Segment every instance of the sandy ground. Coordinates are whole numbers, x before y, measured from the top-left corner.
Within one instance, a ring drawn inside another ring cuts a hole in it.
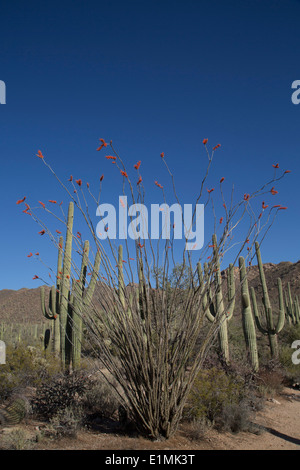
[[[283,393],[275,399],[269,400],[263,410],[257,414],[255,422],[265,429],[259,435],[255,434],[242,432],[237,434],[225,433],[219,433],[213,430],[208,432],[205,437],[198,440],[192,440],[187,437],[184,428],[180,429],[175,436],[167,441],[155,442],[139,437],[130,437],[123,435],[119,435],[108,429],[100,431],[80,431],[76,439],[65,438],[60,440],[44,440],[34,445],[34,449],[39,450],[300,450],[300,391],[288,389],[284,389]],[[37,433],[39,422],[29,422],[22,424],[22,429],[26,430],[29,436],[33,436]],[[13,427],[0,429],[0,441],[8,433],[12,431]]]

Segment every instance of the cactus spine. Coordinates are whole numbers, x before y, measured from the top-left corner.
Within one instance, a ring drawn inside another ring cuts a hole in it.
[[[284,325],[285,318],[282,285],[281,281],[278,277],[279,306],[279,313],[276,325],[275,327],[273,318],[272,309],[270,301],[265,277],[263,267],[260,251],[259,243],[255,241],[256,256],[257,256],[259,272],[263,291],[263,308],[265,313],[266,321],[266,326],[264,327],[261,320],[257,305],[255,292],[253,288],[251,288],[251,293],[252,299],[255,318],[258,329],[265,335],[268,335],[271,354],[271,357],[278,357],[278,344],[277,335],[282,329]]]
[[[256,372],[259,370],[259,363],[257,345],[255,325],[251,306],[249,293],[248,282],[247,278],[246,273],[245,261],[243,257],[239,257],[239,261],[241,288],[242,315],[243,329],[246,345],[247,352],[249,356],[250,361],[253,371]]]

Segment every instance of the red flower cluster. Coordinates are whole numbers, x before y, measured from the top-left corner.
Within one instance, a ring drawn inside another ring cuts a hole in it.
[[[99,151],[103,148],[101,147],[107,147],[108,144],[106,143],[104,139],[100,139],[98,140],[102,143],[101,144],[97,149],[97,151]]]

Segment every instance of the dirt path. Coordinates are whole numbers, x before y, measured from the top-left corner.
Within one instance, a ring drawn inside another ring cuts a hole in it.
[[[281,395],[274,400],[268,401],[264,409],[256,415],[256,423],[266,429],[259,435],[247,433],[240,433],[236,435],[228,434],[219,434],[215,436],[217,449],[240,450],[300,450],[300,391],[288,389],[285,389]]]
[[[175,436],[167,441],[161,442],[152,442],[144,438],[123,436],[109,432],[99,432],[83,431],[79,433],[76,439],[47,440],[43,439],[33,447],[39,450],[53,450],[57,449],[70,450],[300,450],[300,391],[285,389],[281,395],[275,400],[267,401],[266,405],[262,411],[257,414],[255,422],[265,429],[259,435],[241,432],[235,435],[230,433],[220,433],[211,430],[202,440],[192,440],[188,438],[184,429],[179,430]],[[35,436],[40,423],[29,422],[21,427],[31,438]],[[0,440],[6,433],[11,432],[12,427],[0,430]]]

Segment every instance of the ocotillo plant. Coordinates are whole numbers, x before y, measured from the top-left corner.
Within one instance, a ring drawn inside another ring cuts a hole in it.
[[[215,233],[212,238],[212,242],[214,253],[213,266],[214,271],[213,275],[214,279],[214,287],[208,290],[208,296],[205,296],[204,305],[206,312],[206,316],[210,322],[219,322],[220,324],[218,332],[219,345],[222,356],[226,363],[230,363],[230,358],[228,336],[228,323],[231,319],[233,315],[235,304],[235,290],[234,269],[233,264],[229,265],[227,276],[227,304],[225,309],[223,297],[222,283],[218,250],[217,238]],[[210,276],[208,264],[206,262],[204,266],[205,274],[205,281],[209,283],[209,276]],[[200,284],[202,284],[203,279],[200,262],[198,265],[198,275]]]
[[[246,345],[247,352],[254,372],[257,372],[259,368],[259,363],[257,345],[255,326],[251,305],[249,292],[248,283],[246,272],[245,261],[243,257],[239,257],[239,262],[240,275],[241,289],[242,316],[243,329]]]
[[[84,316],[84,324],[96,354],[104,366],[101,370],[108,380],[113,377],[117,383],[116,390],[122,403],[126,407],[139,430],[152,438],[169,438],[177,429],[188,394],[199,371],[203,365],[213,340],[226,323],[229,309],[221,307],[220,272],[214,262],[209,264],[210,275],[202,287],[196,279],[194,262],[201,261],[210,251],[210,246],[201,248],[202,239],[197,222],[201,219],[203,208],[212,205],[220,241],[214,252],[220,257],[224,252],[224,244],[229,250],[233,231],[244,217],[250,214],[250,224],[246,234],[239,235],[243,245],[258,236],[264,229],[257,222],[263,220],[268,212],[264,211],[256,220],[252,216],[251,200],[265,194],[265,187],[279,180],[276,176],[261,189],[253,193],[241,195],[236,204],[232,196],[228,199],[225,178],[221,177],[219,191],[214,187],[206,188],[208,173],[219,144],[208,151],[207,139],[202,140],[208,160],[201,184],[197,174],[195,202],[197,207],[190,211],[192,204],[181,205],[178,199],[173,176],[166,162],[165,154],[161,152],[160,159],[172,181],[173,195],[164,190],[164,181],[153,180],[163,204],[166,216],[169,196],[178,202],[179,209],[176,214],[176,220],[173,225],[165,218],[164,227],[168,226],[169,238],[161,235],[159,219],[157,223],[158,235],[151,231],[148,224],[143,232],[143,224],[132,223],[127,227],[127,215],[132,218],[138,205],[144,207],[145,189],[140,171],[141,161],[133,165],[135,170],[129,171],[112,145],[101,139],[101,144],[96,151],[105,150],[103,164],[113,163],[122,188],[122,194],[119,198],[126,216],[125,227],[132,241],[118,233],[125,249],[117,251],[115,217],[104,217],[96,224],[89,206],[91,199],[97,206],[97,215],[103,216],[103,207],[99,207],[104,175],[100,176],[100,190],[93,173],[93,181],[84,185],[81,179],[69,178],[70,190],[46,162],[43,152],[39,151],[37,156],[54,175],[82,215],[95,243],[101,254],[101,289],[95,303]],[[68,227],[63,273],[60,312],[62,326],[73,314],[68,310],[77,290],[73,282],[73,291],[70,296],[69,274],[71,262],[71,231]],[[217,313],[214,321],[204,329],[205,311],[203,304],[205,297],[217,302]],[[170,275],[179,257],[181,269],[174,285],[170,285]],[[187,267],[191,274],[189,285],[183,288],[180,279]],[[92,190],[96,183],[99,196],[95,197]],[[195,260],[194,248],[201,251]],[[67,221],[69,227],[73,222],[71,214]],[[213,197],[218,193],[218,203],[214,204]],[[26,214],[32,214],[32,209],[28,206]],[[151,213],[151,229],[154,218]],[[179,210],[185,206],[187,212]],[[135,285],[138,278],[139,288]],[[132,206],[128,205],[129,198]]]
[[[251,289],[251,293],[255,318],[258,329],[265,335],[268,335],[271,357],[278,357],[278,341],[277,336],[284,326],[285,319],[283,295],[281,279],[278,278],[279,311],[276,326],[274,323],[272,308],[269,298],[268,290],[263,267],[260,251],[259,243],[256,240],[255,245],[256,253],[261,283],[262,284],[263,296],[262,300],[266,321],[264,326],[258,309],[255,292],[253,286]]]

